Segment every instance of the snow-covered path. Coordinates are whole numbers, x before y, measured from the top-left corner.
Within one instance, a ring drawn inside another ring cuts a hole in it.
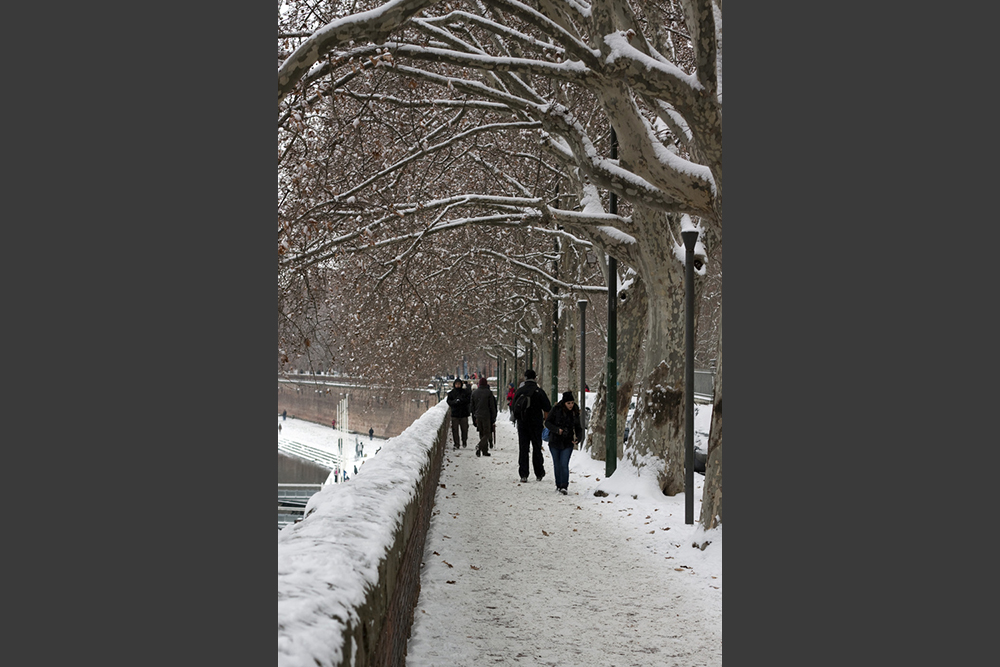
[[[577,451],[571,458],[569,496],[556,493],[550,457],[545,447],[546,477],[539,483],[532,474],[525,485],[517,481],[517,431],[502,412],[497,427],[497,445],[488,459],[475,457],[475,431],[470,427],[469,447],[455,452],[449,439],[425,552],[420,594],[408,649],[407,667],[474,665],[524,665],[628,667],[709,666],[722,665],[721,562],[707,562],[705,553],[689,546],[692,527],[683,525],[683,497],[663,498],[661,508],[623,494],[594,498],[604,466]]]

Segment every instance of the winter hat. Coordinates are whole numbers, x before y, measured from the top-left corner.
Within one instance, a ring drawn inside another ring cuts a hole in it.
[[[487,381],[485,377],[481,377],[478,386],[481,387],[487,387],[489,386]]]
[[[456,388],[460,388],[464,385],[462,385],[462,380],[458,378],[456,378],[453,384]]]
[[[527,369],[524,374],[525,379],[535,379],[536,377],[536,372],[532,369]]]
[[[573,393],[569,391],[567,391],[562,395],[562,399],[563,403],[571,401],[575,402],[575,397]]]

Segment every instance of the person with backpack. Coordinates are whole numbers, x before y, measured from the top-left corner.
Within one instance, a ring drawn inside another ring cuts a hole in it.
[[[522,483],[526,483],[529,472],[529,447],[532,468],[539,482],[545,475],[541,436],[543,428],[543,423],[552,407],[550,401],[544,390],[536,384],[536,372],[532,369],[527,369],[524,374],[525,382],[516,390],[512,404],[512,418],[517,425],[519,445],[519,476]]]
[[[553,466],[557,492],[568,495],[569,471],[569,461],[573,450],[583,438],[584,431],[581,423],[579,407],[575,403],[575,398],[572,392],[567,391],[563,394],[562,398],[549,413],[544,425],[550,430],[549,447],[553,460]]]
[[[481,376],[477,388],[471,395],[471,408],[473,424],[477,429],[480,436],[476,451],[476,456],[491,456],[489,449],[493,448],[493,432],[498,412],[496,397],[490,389],[487,379]]]
[[[468,433],[468,420],[471,410],[471,392],[465,387],[462,379],[455,379],[452,390],[445,399],[451,410],[451,421],[453,441],[455,449],[459,449],[460,443],[459,434],[461,434],[461,447],[467,447]]]

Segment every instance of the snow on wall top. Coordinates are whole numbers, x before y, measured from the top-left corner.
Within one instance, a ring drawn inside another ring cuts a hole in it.
[[[278,533],[278,667],[313,667],[339,664],[342,658],[344,632],[348,621],[359,621],[355,609],[364,603],[367,591],[377,585],[379,558],[390,550],[405,508],[415,496],[419,472],[427,463],[448,408],[444,401],[432,407],[401,434],[385,442],[379,455],[366,463],[364,473],[342,484],[329,485],[309,499],[302,522],[287,526]]]

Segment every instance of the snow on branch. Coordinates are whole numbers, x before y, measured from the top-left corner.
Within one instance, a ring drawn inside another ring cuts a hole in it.
[[[386,35],[403,25],[415,15],[438,0],[391,0],[372,10],[355,14],[332,21],[304,41],[281,65],[278,70],[279,104],[319,59],[331,50],[354,40],[380,41],[380,35]]]
[[[605,226],[611,224],[615,224],[629,227],[633,224],[631,217],[624,217],[613,214],[601,213],[592,213],[559,209],[550,207],[546,207],[549,218],[560,224],[568,224],[586,226]]]
[[[404,158],[378,172],[350,189],[336,196],[334,200],[338,201],[351,196],[374,182],[420,158],[447,148],[464,139],[480,133],[497,130],[528,129],[540,127],[540,123],[533,121],[525,121],[523,122],[497,123],[478,126],[455,135],[432,146],[423,147]]]
[[[450,13],[442,16],[419,20],[420,23],[449,23],[459,20],[471,24],[500,36],[506,37],[517,41],[525,45],[560,55],[566,54],[566,49],[556,45],[541,41],[533,37],[478,15],[462,11],[453,11]]]
[[[508,255],[491,250],[485,249],[481,249],[477,251],[480,254],[493,256],[525,270],[530,274],[542,277],[545,282],[550,285],[555,285],[570,291],[598,293],[607,293],[607,286],[594,286],[566,283],[556,278],[546,271],[538,267],[513,259]],[[538,286],[545,289],[544,284]]]
[[[596,67],[600,55],[599,51],[592,49],[581,40],[569,32],[562,26],[541,12],[516,0],[490,0],[490,5],[498,9],[504,9],[517,16],[524,21],[562,44],[570,54],[592,67]]]
[[[704,88],[695,76],[689,75],[665,59],[658,59],[644,53],[630,44],[626,33],[619,31],[604,36],[604,41],[611,51],[604,61],[614,70],[627,77],[629,84],[638,91],[649,93],[657,97],[664,97],[671,100],[675,106],[686,110],[693,109],[696,103],[696,92],[700,93]]]
[[[595,185],[610,190],[623,197],[633,200],[638,200],[649,207],[669,212],[685,212],[693,208],[697,214],[712,215],[708,197],[703,197],[704,203],[699,207],[696,200],[682,202],[635,173],[621,167],[618,162],[601,156],[583,128],[563,106],[553,103],[548,108],[543,118],[543,126],[547,131],[557,134],[566,141],[565,146],[549,145],[554,149],[564,151],[568,150],[578,164]]]
[[[716,24],[711,0],[687,0],[682,3],[685,12],[686,24],[691,32],[691,40],[695,53],[696,76],[702,88],[711,96],[715,96],[717,80],[716,61]]]
[[[385,46],[391,50],[397,57],[407,57],[411,59],[441,63],[493,72],[512,72],[560,80],[584,85],[591,71],[581,60],[568,60],[557,63],[524,58],[498,57],[473,53],[465,53],[453,50],[387,42]]]
[[[446,108],[459,107],[465,109],[478,109],[496,111],[509,111],[508,107],[504,104],[486,101],[468,100],[456,100],[441,98],[417,100],[408,100],[393,96],[373,93],[360,94],[346,88],[336,90],[336,92],[344,94],[358,100],[370,100],[392,105],[401,108],[421,108],[425,107]]]

